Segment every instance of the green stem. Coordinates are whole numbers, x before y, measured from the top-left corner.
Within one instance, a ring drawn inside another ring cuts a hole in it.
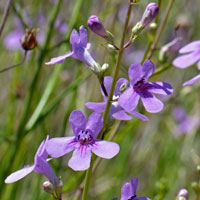
[[[38,65],[34,75],[34,77],[32,81],[27,99],[24,112],[19,126],[17,134],[18,138],[21,138],[24,134],[24,130],[25,126],[29,111],[30,111],[31,104],[33,97],[33,96],[39,76],[44,59],[51,39],[53,33],[54,27],[55,22],[60,9],[62,0],[59,0],[56,6],[54,11],[53,12],[52,17],[50,23],[48,35],[47,35],[45,43],[43,49],[41,53],[38,61]]]
[[[164,71],[165,71],[171,67],[172,67],[172,64],[168,64],[164,65],[160,67],[157,69],[156,70],[152,76],[150,77],[152,77],[161,73]]]
[[[163,21],[159,28],[157,32],[153,43],[151,47],[151,52],[150,50],[148,57],[146,58],[150,59],[151,59],[151,58],[156,47],[158,43],[160,38],[165,26],[170,12],[173,4],[175,0],[170,0],[168,5],[167,8]]]
[[[91,163],[90,162],[90,167],[87,171],[85,181],[83,193],[82,198],[82,200],[87,200],[88,193],[89,189],[90,179],[91,181],[92,170],[95,158],[94,160],[94,154],[92,154]]]
[[[103,130],[106,126],[106,123],[110,109],[111,105],[112,98],[114,93],[115,87],[117,81],[120,68],[121,61],[124,50],[125,37],[127,32],[129,20],[130,18],[132,7],[134,5],[130,4],[129,3],[129,7],[127,12],[126,21],[124,27],[123,33],[121,41],[119,53],[117,61],[114,75],[112,84],[109,96],[108,97],[108,98],[104,114],[104,125]]]
[[[104,126],[103,130],[106,126],[106,123],[108,116],[111,105],[111,101],[114,93],[115,86],[117,81],[120,68],[121,61],[124,50],[125,37],[127,32],[128,26],[129,21],[133,4],[130,3],[129,6],[127,13],[126,21],[124,27],[123,33],[121,41],[119,53],[116,65],[116,67],[114,75],[112,84],[110,93],[107,101],[106,108],[104,114]],[[94,157],[92,154],[92,159],[90,164],[90,168],[87,171],[86,175],[84,188],[82,198],[82,200],[86,200],[88,195],[89,187],[92,171],[93,166],[94,162]]]
[[[148,44],[146,49],[142,60],[141,62],[142,66],[144,62],[145,61],[148,54],[151,48],[152,42],[152,41],[151,39],[148,43]]]

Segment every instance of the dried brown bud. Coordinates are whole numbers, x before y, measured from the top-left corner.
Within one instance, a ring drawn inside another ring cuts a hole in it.
[[[37,34],[38,29],[30,28],[32,29],[26,29],[26,31],[24,35],[22,36],[21,40],[22,48],[27,51],[30,50],[34,49],[37,45],[36,36],[36,32]]]

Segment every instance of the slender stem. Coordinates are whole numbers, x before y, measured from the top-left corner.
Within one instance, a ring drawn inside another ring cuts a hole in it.
[[[158,3],[159,11],[155,19],[155,23],[157,24],[159,20],[160,13],[161,5],[162,0],[158,0]]]
[[[87,199],[89,188],[90,181],[92,173],[92,170],[94,162],[94,155],[92,155],[90,166],[90,167],[87,171],[85,181],[84,187],[83,191],[82,200],[87,200]]]
[[[13,3],[12,8],[13,10],[16,15],[22,24],[25,29],[29,27],[28,26],[24,20],[22,16],[20,11],[18,11],[18,10]]]
[[[11,6],[13,0],[8,0],[7,3],[7,4],[4,11],[2,19],[0,26],[0,37],[2,33],[7,20]]]
[[[19,66],[23,64],[25,60],[27,55],[27,51],[25,51],[24,54],[22,61],[20,63],[13,65],[9,67],[3,68],[5,69],[0,70],[0,73],[2,73],[9,70]]]
[[[142,66],[144,62],[145,61],[148,54],[151,48],[152,42],[152,41],[151,39],[148,43],[148,44],[146,49],[142,60],[141,62]]]
[[[114,75],[112,84],[109,96],[108,97],[108,98],[104,114],[104,126],[103,130],[105,128],[107,119],[108,117],[109,112],[111,105],[112,98],[114,93],[115,87],[118,77],[121,61],[124,50],[124,45],[126,33],[127,33],[128,25],[131,13],[132,7],[133,6],[130,2],[129,7],[127,12],[126,21],[124,27],[123,33],[121,41],[119,53],[117,61]]]
[[[146,58],[150,59],[151,59],[151,58],[156,47],[158,43],[160,38],[165,26],[170,12],[173,4],[175,0],[170,0],[168,5],[167,8],[163,21],[158,30],[156,34],[155,39],[151,47],[151,52],[150,50],[148,57]]]
[[[47,36],[46,39],[43,49],[41,53],[38,61],[38,65],[33,78],[30,88],[26,103],[24,112],[18,129],[18,133],[17,134],[19,138],[23,136],[24,135],[24,131],[25,125],[29,111],[31,106],[31,101],[32,103],[33,96],[36,86],[39,76],[44,59],[48,48],[49,43],[51,39],[53,32],[54,28],[53,30],[54,24],[55,22],[60,9],[62,0],[59,0],[56,6],[54,11],[53,12],[52,17],[50,23],[49,31]]]

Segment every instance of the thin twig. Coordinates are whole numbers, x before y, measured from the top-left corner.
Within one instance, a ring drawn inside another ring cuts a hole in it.
[[[7,4],[5,8],[1,23],[0,28],[0,37],[1,35],[7,20],[11,6],[13,0],[8,0]]]
[[[0,70],[0,73],[2,73],[9,70],[19,66],[23,64],[25,60],[27,55],[27,51],[25,51],[24,54],[24,56],[21,62],[17,64],[4,68],[5,69]]]
[[[175,0],[170,0],[169,4],[168,4],[166,12],[162,23],[159,28],[159,29],[156,34],[155,39],[151,47],[151,49],[147,58],[147,59],[151,59],[152,56],[154,51],[155,50],[160,38],[166,24],[170,11]]]

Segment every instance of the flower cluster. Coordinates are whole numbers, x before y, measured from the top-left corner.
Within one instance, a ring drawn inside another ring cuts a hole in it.
[[[26,167],[18,171],[13,173],[6,178],[5,183],[11,183],[17,181],[33,171],[42,174],[48,178],[51,184],[56,188],[60,183],[60,179],[56,177],[49,164],[48,154],[53,158],[61,157],[73,151],[72,155],[68,163],[69,167],[76,171],[80,171],[87,170],[90,166],[92,153],[102,158],[111,159],[119,153],[120,148],[118,144],[114,142],[104,140],[103,133],[109,125],[107,119],[129,120],[134,116],[144,121],[149,121],[148,117],[136,111],[138,107],[140,98],[146,111],[150,113],[156,113],[163,110],[164,104],[153,94],[168,95],[172,94],[173,90],[172,86],[168,83],[159,81],[158,82],[148,81],[155,71],[155,64],[150,60],[146,60],[142,66],[140,63],[133,63],[129,68],[128,72],[129,80],[125,78],[119,78],[115,86],[113,76],[105,76],[105,70],[95,60],[89,52],[90,45],[86,28],[80,25],[79,31],[73,30],[70,37],[70,43],[72,47],[72,51],[67,52],[63,55],[51,59],[46,65],[49,65],[64,62],[67,57],[72,57],[86,64],[95,74],[100,82],[103,102],[86,102],[86,107],[94,111],[87,120],[83,113],[79,110],[75,110],[70,114],[69,121],[75,136],[50,138],[47,136],[46,140],[42,142],[36,153],[34,164]],[[113,46],[116,51],[120,50],[114,43],[112,35],[106,30],[97,16],[93,15],[88,19],[88,26],[93,32],[106,40],[108,44]],[[121,192],[121,200],[150,200],[146,197],[137,197],[136,194],[138,183],[138,178],[131,178],[131,182],[123,185]],[[138,33],[154,19],[158,12],[158,6],[154,2],[148,5],[140,22],[141,27],[137,30],[133,29]],[[198,45],[195,44],[181,50],[181,54],[189,51],[188,48],[193,52],[188,57],[194,57],[196,61],[200,59],[199,53],[196,49]],[[102,115],[109,104],[109,97],[111,97],[111,105],[109,108],[109,113],[107,118],[104,116],[104,122]],[[175,65],[181,64],[185,58],[181,57],[174,61]],[[124,49],[130,45],[134,36],[132,35],[130,41],[124,47]],[[48,191],[49,182],[43,186]],[[114,93],[110,92],[113,86]]]

